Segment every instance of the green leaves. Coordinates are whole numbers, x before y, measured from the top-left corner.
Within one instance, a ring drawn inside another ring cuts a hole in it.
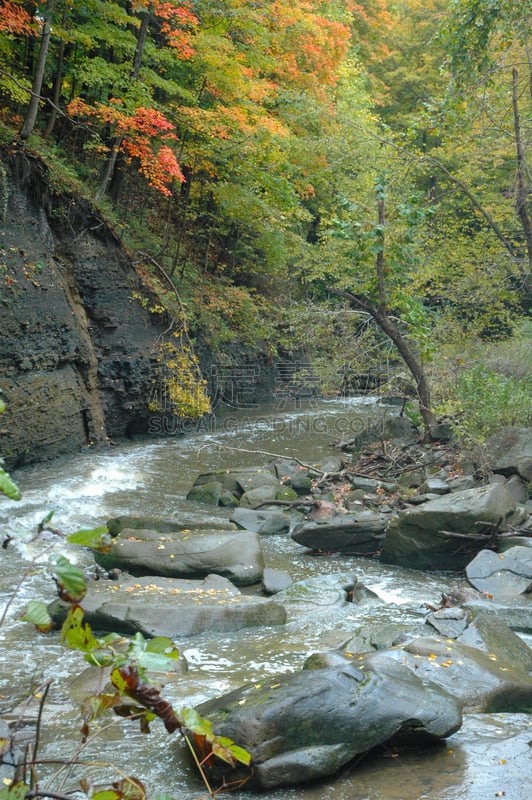
[[[204,758],[211,753],[230,765],[235,766],[236,762],[249,766],[251,762],[251,756],[249,752],[237,745],[230,739],[226,737],[219,737],[214,734],[211,722],[203,717],[194,709],[186,707],[179,711],[180,718],[185,729],[193,735],[194,744],[200,755]]]
[[[79,602],[86,594],[86,583],[84,574],[82,570],[62,555],[58,555],[53,557],[50,561],[50,568],[58,586],[59,596],[64,600],[68,602],[75,603]]]
[[[29,602],[25,612],[21,619],[34,625],[41,632],[45,633],[49,631],[53,628],[53,623],[46,605],[39,601],[32,601]]]
[[[24,800],[30,788],[25,782],[17,782],[3,788],[0,792],[0,800]]]
[[[100,648],[100,642],[93,636],[91,628],[89,624],[84,622],[84,611],[78,606],[74,606],[69,609],[61,630],[61,641],[73,649],[86,653],[90,653]]]
[[[0,466],[0,492],[4,494],[8,497],[13,500],[20,500],[21,496],[20,490],[7,472]]]
[[[93,529],[81,529],[72,534],[67,537],[67,541],[73,544],[75,544],[96,549],[100,549],[106,546],[109,542],[111,538],[107,526],[100,526]]]
[[[174,670],[175,663],[179,658],[179,652],[171,640],[165,637],[157,637],[146,640],[139,631],[131,640],[127,653],[128,660],[135,661],[143,670],[162,671]]]

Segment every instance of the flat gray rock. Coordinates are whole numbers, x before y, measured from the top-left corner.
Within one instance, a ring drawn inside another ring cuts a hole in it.
[[[242,595],[228,580],[216,575],[210,575],[201,581],[172,579],[160,577],[126,577],[116,582],[104,580],[89,582],[87,593],[80,604],[85,613],[85,618],[95,630],[116,632],[130,635],[140,631],[144,636],[186,637],[210,632],[221,633],[252,627],[279,625],[286,621],[286,613],[283,607],[271,600]],[[55,621],[60,624],[66,613],[67,605],[57,601],[49,607]]]
[[[303,515],[292,511],[287,513],[280,510],[265,509],[255,510],[249,508],[239,507],[232,512],[231,521],[241,528],[252,531],[263,535],[287,532],[296,520],[303,518]]]
[[[382,546],[388,519],[385,515],[370,511],[363,511],[357,514],[340,515],[327,522],[305,522],[298,525],[293,529],[291,536],[297,543],[314,550],[320,550],[326,552],[338,552],[346,554],[370,554],[379,551]]]
[[[134,575],[155,575],[185,578],[202,578],[211,573],[222,575],[238,585],[249,585],[260,581],[264,567],[264,560],[259,537],[256,533],[230,530],[185,530],[164,533],[148,530],[123,529],[113,540],[108,551],[94,550],[94,557],[98,564],[107,570],[117,568],[127,571]]]
[[[469,582],[474,588],[497,599],[523,594],[532,591],[532,549],[528,547],[515,546],[500,554],[489,550],[482,550],[466,567],[466,575]]]

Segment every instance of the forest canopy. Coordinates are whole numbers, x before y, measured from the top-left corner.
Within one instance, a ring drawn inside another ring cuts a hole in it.
[[[59,179],[85,193],[122,227],[127,245],[149,253],[149,263],[159,265],[178,291],[192,331],[220,354],[232,340],[271,354],[296,350],[311,342],[315,368],[337,375],[339,363],[370,360],[381,347],[382,326],[372,309],[387,315],[421,364],[428,364],[440,347],[464,338],[482,342],[511,336],[530,312],[532,247],[530,149],[532,129],[532,0],[276,0],[267,3],[244,0],[34,0],[0,0],[0,88],[4,142],[33,149],[47,159]]]

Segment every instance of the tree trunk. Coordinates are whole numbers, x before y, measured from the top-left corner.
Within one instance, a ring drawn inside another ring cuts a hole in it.
[[[96,201],[101,200],[107,191],[114,175],[122,142],[124,137],[122,135],[115,138],[112,143],[108,159],[97,191],[95,197]],[[133,61],[131,75],[132,80],[137,80],[139,75],[145,46],[151,13],[151,3],[143,14]],[[121,181],[115,185],[115,201],[117,200],[121,186]]]
[[[431,399],[429,383],[422,365],[416,356],[408,341],[389,317],[385,310],[372,308],[369,312],[375,320],[383,332],[389,337],[396,347],[413,377],[415,381],[421,415],[423,420],[426,433],[430,434],[437,421],[431,409]]]
[[[57,4],[57,0],[53,0],[47,4],[44,21],[40,47],[32,85],[30,101],[25,119],[19,135],[21,139],[25,140],[30,136],[33,131],[37,118],[46,63],[51,36],[51,16]]]
[[[56,76],[54,81],[53,98],[53,104],[52,109],[45,131],[43,135],[45,139],[50,136],[54,128],[57,116],[63,78],[63,69],[65,46],[64,42],[61,39],[58,56]]]
[[[382,331],[394,344],[415,381],[420,411],[423,421],[426,435],[430,436],[431,432],[437,424],[437,420],[431,408],[431,398],[429,382],[422,366],[409,342],[402,334],[398,327],[390,318],[386,309],[376,307],[366,298],[359,297],[348,291],[329,288],[330,293],[346,298],[355,308],[363,310],[371,316]]]
[[[528,207],[528,189],[525,177],[526,163],[525,151],[521,133],[519,106],[518,83],[518,70],[514,67],[512,73],[512,98],[514,122],[514,131],[516,146],[517,165],[516,174],[516,196],[515,200],[516,212],[520,220],[525,242],[527,254],[526,266],[521,269],[524,292],[528,305],[531,301],[532,289],[532,225]]]

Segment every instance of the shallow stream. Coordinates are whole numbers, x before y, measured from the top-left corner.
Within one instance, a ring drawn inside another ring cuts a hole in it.
[[[51,789],[67,792],[75,789],[82,774],[106,783],[120,776],[104,764],[109,764],[144,781],[150,797],[165,793],[178,800],[196,800],[206,793],[187,761],[183,745],[169,737],[156,720],[148,737],[133,724],[119,720],[107,726],[78,752],[80,678],[86,667],[81,655],[63,649],[56,633],[40,635],[18,618],[29,599],[53,600],[54,586],[44,568],[52,551],[59,551],[88,568],[93,564],[89,553],[46,534],[33,539],[38,523],[53,510],[52,525],[65,533],[98,526],[111,517],[132,513],[209,521],[230,516],[228,511],[207,509],[184,499],[198,473],[225,467],[264,465],[271,453],[317,463],[339,454],[330,443],[359,434],[370,422],[394,411],[369,400],[301,401],[226,414],[182,436],[130,442],[106,449],[86,450],[69,459],[19,470],[15,475],[24,497],[19,503],[0,498],[0,538],[17,535],[2,552],[0,583],[0,614],[7,607],[0,633],[0,697],[2,712],[10,709],[45,679],[54,678],[47,702],[40,756],[53,762],[72,758],[84,762],[67,771],[54,762],[43,768]],[[279,673],[299,670],[310,653],[338,648],[363,625],[424,621],[427,603],[437,605],[442,593],[463,582],[459,574],[414,572],[348,556],[314,556],[284,534],[262,538],[267,566],[285,569],[295,582],[306,581],[284,595],[289,621],[282,627],[246,630],[230,635],[206,635],[176,642],[190,668],[184,676],[164,675],[164,696],[177,707],[194,705],[249,682],[262,682]],[[422,753],[395,754],[383,751],[322,784],[274,791],[259,796],[267,800],[475,800],[504,796],[509,800],[529,800],[531,719],[526,715],[468,715],[461,730],[439,747]],[[340,586],[353,576],[386,600],[386,605],[371,607],[343,603]],[[257,797],[244,789],[231,795],[238,800]],[[37,716],[36,701],[23,711],[30,720]]]

